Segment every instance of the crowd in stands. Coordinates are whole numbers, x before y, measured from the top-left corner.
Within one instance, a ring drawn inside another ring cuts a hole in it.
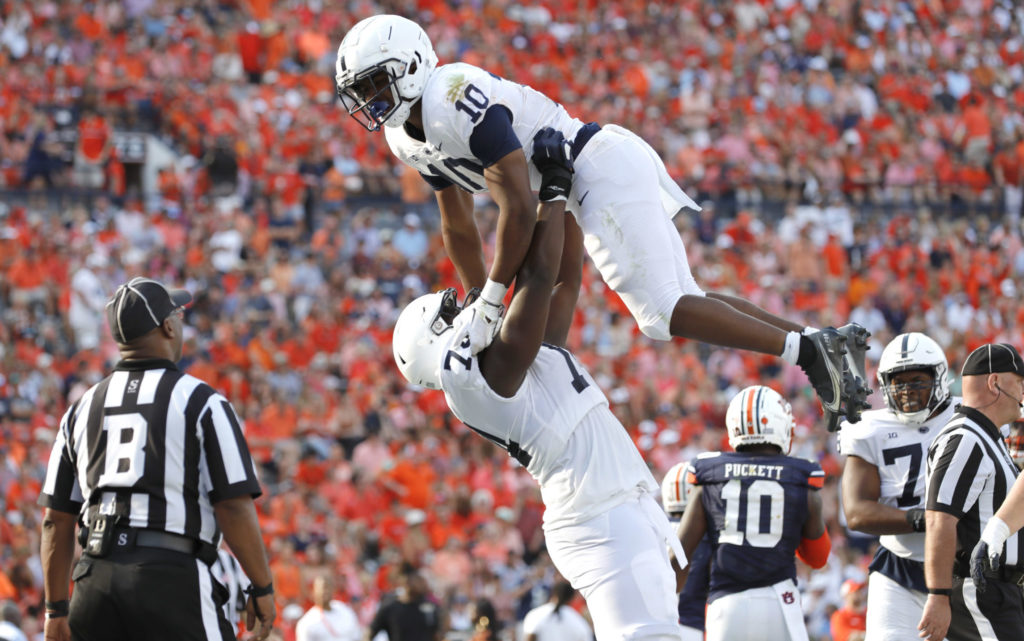
[[[391,360],[390,337],[396,314],[413,296],[458,283],[441,244],[429,191],[415,173],[394,166],[382,135],[368,135],[334,103],[333,50],[348,26],[375,11],[398,11],[423,18],[442,61],[464,60],[542,89],[582,118],[630,126],[658,147],[673,174],[706,208],[676,217],[696,279],[706,289],[739,293],[775,313],[817,326],[857,321],[873,332],[870,375],[887,340],[903,331],[925,331],[946,348],[952,373],[974,346],[994,340],[1024,345],[1024,254],[1019,217],[1024,160],[1024,8],[994,0],[816,2],[812,0],[645,3],[554,0],[531,6],[514,3],[221,0],[108,0],[94,3],[0,0],[0,185],[21,190],[0,208],[0,597],[17,604],[30,636],[42,625],[38,494],[55,427],[65,409],[118,358],[105,324],[104,304],[117,285],[138,274],[185,286],[194,293],[183,367],[223,391],[243,416],[266,491],[259,504],[282,613],[308,608],[313,577],[332,573],[342,597],[366,624],[405,563],[420,568],[457,631],[471,629],[470,602],[487,597],[509,632],[530,608],[543,603],[556,576],[543,550],[540,498],[525,469],[450,417],[441,393],[408,389]],[[589,265],[569,344],[597,379],[656,475],[702,451],[726,448],[723,413],[733,393],[754,382],[773,385],[793,402],[798,427],[792,453],[819,461],[830,477],[823,494],[835,554],[826,570],[800,576],[812,639],[824,639],[844,580],[863,580],[871,541],[845,532],[836,499],[841,463],[802,372],[775,358],[681,342],[651,343]],[[150,130],[181,157],[160,172],[156,195],[139,194],[110,140],[115,130]],[[50,194],[68,185],[100,190],[56,208]],[[478,222],[492,242],[497,208],[478,198]],[[77,131],[70,149],[59,132]]]

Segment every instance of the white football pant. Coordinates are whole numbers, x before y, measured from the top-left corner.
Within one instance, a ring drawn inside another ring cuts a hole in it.
[[[635,134],[614,125],[607,125],[587,143],[575,161],[575,178],[568,205],[575,212],[584,234],[585,247],[607,285],[619,294],[645,335],[660,340],[671,340],[669,326],[676,303],[683,294],[705,295],[691,274],[685,248],[671,217],[685,204],[694,202],[669,178],[664,165],[650,146]]]
[[[906,639],[917,639],[919,634],[918,627],[928,595],[907,588],[878,572],[871,572],[869,576],[866,621],[866,641],[902,641]]]
[[[803,621],[803,615],[799,591],[792,580],[788,579],[773,586],[754,588],[720,597],[708,605],[705,625],[707,641],[808,641],[808,636]]]
[[[592,619],[597,641],[680,641],[681,635],[678,619],[675,577],[668,558],[666,539],[674,534],[666,516],[651,495],[644,494],[583,523],[561,527],[545,533],[548,551],[556,568],[586,600]]]

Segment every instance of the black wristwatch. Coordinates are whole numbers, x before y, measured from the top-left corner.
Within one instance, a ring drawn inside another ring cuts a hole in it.
[[[942,596],[951,597],[952,592],[952,588],[927,588],[927,593],[930,595],[937,595]]]
[[[67,617],[69,614],[69,600],[67,599],[56,601],[44,601],[46,619],[51,619]]]

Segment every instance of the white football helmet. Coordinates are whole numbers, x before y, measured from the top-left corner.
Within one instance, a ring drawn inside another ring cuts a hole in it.
[[[790,404],[777,392],[765,386],[750,386],[738,393],[731,401],[726,414],[726,424],[730,446],[735,450],[744,445],[767,444],[776,445],[785,454],[790,450],[794,420]]]
[[[661,486],[663,508],[669,515],[681,514],[685,511],[692,485],[687,481],[689,463],[685,460],[676,464],[668,471],[663,479]]]
[[[458,306],[456,289],[450,288],[439,292],[423,295],[411,302],[401,313],[396,323],[393,336],[393,353],[400,372],[410,383],[433,389],[440,389],[440,371],[441,353],[446,344],[445,335],[452,327],[451,323],[461,310]]]
[[[336,83],[338,95],[350,115],[370,131],[378,131],[381,126],[400,127],[408,120],[412,106],[421,98],[430,75],[436,67],[438,60],[427,34],[419,25],[405,18],[394,15],[378,15],[361,21],[349,30],[339,46],[336,61]]]
[[[948,399],[950,395],[947,359],[941,347],[931,338],[920,332],[903,333],[890,341],[884,349],[880,359],[877,374],[887,407],[902,422],[909,425],[919,425],[926,421],[936,408]],[[902,412],[895,397],[898,387],[890,382],[893,374],[913,370],[927,371],[933,375],[933,384],[929,400],[925,408],[915,412]]]

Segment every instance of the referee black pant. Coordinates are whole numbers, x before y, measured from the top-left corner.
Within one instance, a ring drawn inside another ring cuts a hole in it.
[[[115,547],[107,557],[100,558],[84,555],[74,568],[72,575],[75,585],[70,605],[69,623],[74,641],[234,641],[237,636],[225,617],[223,607],[227,597],[227,589],[212,577],[209,567],[193,555],[162,549],[140,547],[120,550]]]
[[[947,641],[1009,641],[1024,640],[1024,599],[1021,586],[1015,583],[988,578],[985,591],[979,591],[973,580],[954,576],[951,603],[951,624],[947,636]]]

